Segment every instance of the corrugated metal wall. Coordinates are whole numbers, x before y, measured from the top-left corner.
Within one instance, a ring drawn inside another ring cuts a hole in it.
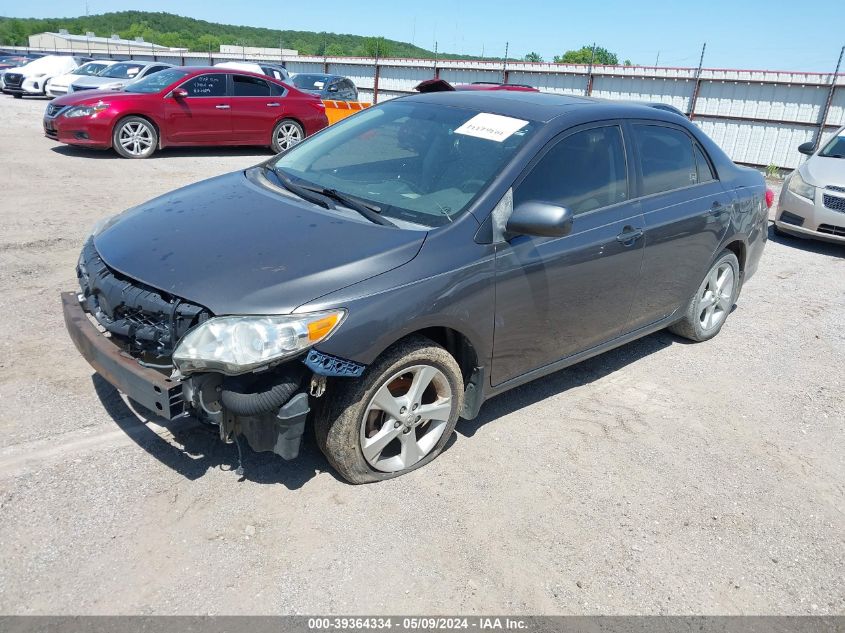
[[[821,121],[833,78],[832,74],[759,70],[703,69],[700,74],[693,68],[621,67],[512,62],[503,67],[502,63],[455,60],[382,59],[348,58],[248,56],[249,60],[283,61],[291,72],[329,72],[347,76],[355,82],[364,100],[371,100],[376,92],[378,102],[410,93],[418,82],[436,76],[455,84],[486,81],[528,84],[548,92],[575,95],[588,95],[606,99],[663,102],[674,106],[686,113],[737,162],[763,166],[773,164],[783,168],[795,168],[804,157],[797,152],[797,145],[813,139],[821,128],[824,140],[845,123],[845,75],[838,76],[832,102],[825,121]],[[156,59],[187,65],[204,65],[233,58],[221,53],[156,54]],[[140,59],[153,59],[148,52],[131,56]]]

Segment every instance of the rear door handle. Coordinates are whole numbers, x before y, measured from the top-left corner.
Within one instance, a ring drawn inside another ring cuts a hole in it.
[[[230,109],[230,106],[228,105],[215,105],[216,109],[222,109],[220,110],[226,109]]]
[[[631,246],[640,238],[644,235],[644,230],[630,226],[625,226],[622,233],[618,234],[616,238],[619,242],[626,246]]]
[[[721,215],[725,210],[725,206],[718,201],[714,201],[711,206],[710,213],[716,216]]]
[[[265,104],[269,107],[279,107],[281,103],[275,102]]]

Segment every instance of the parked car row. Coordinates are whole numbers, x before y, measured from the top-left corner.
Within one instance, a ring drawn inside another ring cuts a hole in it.
[[[11,94],[16,98],[20,98],[24,96],[47,96],[47,83],[55,77],[70,73],[82,65],[93,60],[89,57],[57,55],[45,55],[22,65],[0,71],[0,88],[4,93]]]

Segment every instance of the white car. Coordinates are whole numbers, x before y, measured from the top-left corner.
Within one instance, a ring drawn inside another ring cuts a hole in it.
[[[258,74],[263,74],[281,81],[286,82],[290,79],[290,75],[284,67],[278,65],[265,63],[243,62],[232,61],[234,62],[222,62],[215,64],[215,67],[225,68],[250,72]]]
[[[781,192],[775,222],[775,233],[840,243],[845,244],[845,127],[839,129],[829,141],[816,151],[811,141],[798,147],[800,152],[810,157],[786,178]]]
[[[75,81],[83,77],[99,75],[104,69],[117,63],[117,61],[111,60],[97,60],[83,64],[71,72],[53,78],[47,82],[46,91],[47,95],[53,97],[63,96],[69,92],[69,86]]]
[[[46,84],[53,78],[70,72],[77,68],[85,61],[90,61],[90,58],[84,60],[78,57],[58,55],[49,55],[34,60],[26,65],[17,68],[11,69],[5,73],[3,78],[4,84],[2,89],[4,93],[11,94],[17,98],[24,96],[46,96]]]

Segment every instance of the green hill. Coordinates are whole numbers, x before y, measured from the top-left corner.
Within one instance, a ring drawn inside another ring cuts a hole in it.
[[[75,35],[93,31],[97,36],[108,37],[115,33],[125,38],[133,39],[140,36],[146,41],[167,46],[188,48],[193,51],[218,51],[221,44],[268,47],[297,49],[302,55],[337,55],[374,56],[377,48],[381,57],[434,58],[433,52],[408,43],[383,38],[334,33],[284,30],[214,23],[162,12],[123,11],[70,18],[23,19],[0,17],[0,45],[27,45],[29,35],[47,31],[57,32],[62,28]],[[461,58],[471,57],[440,53],[438,57]]]

